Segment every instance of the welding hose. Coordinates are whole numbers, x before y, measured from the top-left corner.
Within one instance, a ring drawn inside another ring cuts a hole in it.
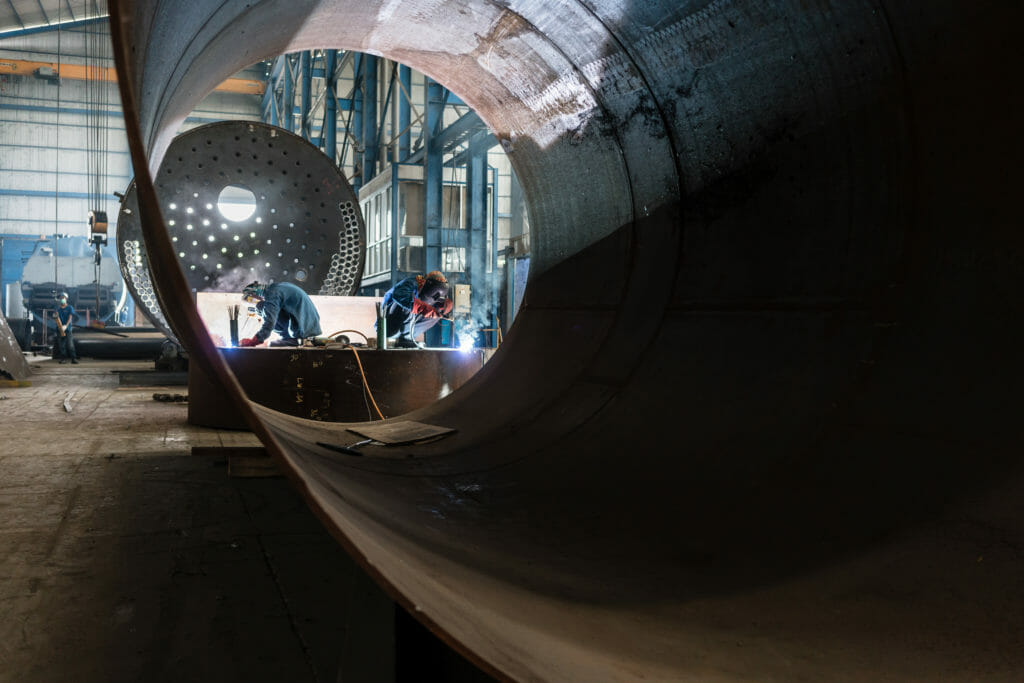
[[[327,335],[327,339],[333,339],[338,336],[343,334],[350,333],[354,333],[359,335],[365,340],[367,345],[370,345],[367,336],[363,333],[357,330],[351,329],[346,329]]]

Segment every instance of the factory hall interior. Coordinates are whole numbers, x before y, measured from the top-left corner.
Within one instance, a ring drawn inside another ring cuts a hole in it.
[[[1024,4],[992,0],[821,2],[788,0],[7,0],[0,16],[0,683],[161,681],[387,683],[515,681],[1008,681],[1024,679],[1024,222],[1021,218],[1020,38]]]

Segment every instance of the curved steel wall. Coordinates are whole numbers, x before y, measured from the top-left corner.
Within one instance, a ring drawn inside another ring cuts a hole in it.
[[[524,185],[534,230],[531,280],[519,318],[498,355],[466,386],[413,418],[459,429],[454,437],[426,446],[374,451],[355,462],[314,444],[348,441],[340,427],[289,418],[249,405],[251,423],[341,542],[418,617],[490,671],[509,677],[581,680],[751,677],[1008,675],[1024,664],[1020,543],[1023,539],[1020,434],[1022,235],[1011,201],[1019,183],[1018,89],[1012,87],[1022,9],[1005,3],[900,1],[840,3],[742,1],[480,0],[160,2],[111,3],[135,168],[155,170],[178,123],[217,82],[262,57],[325,46],[382,54],[425,72],[459,94],[494,129]],[[188,301],[145,172],[138,174],[143,227],[162,301]],[[184,342],[233,392],[240,390],[207,341],[198,335]],[[176,329],[197,329],[194,310],[167,309]]]

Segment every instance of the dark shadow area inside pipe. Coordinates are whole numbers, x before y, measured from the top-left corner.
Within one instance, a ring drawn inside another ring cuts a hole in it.
[[[767,366],[762,358],[734,358],[730,364],[744,384],[713,372],[702,377],[695,350],[670,338],[665,343],[680,352],[640,371],[639,386],[663,385],[664,402],[646,402],[629,390],[607,397],[600,408],[573,425],[605,448],[580,448],[571,431],[555,441],[543,441],[563,397],[541,405],[516,428],[515,449],[490,435],[454,450],[444,445],[399,449],[384,460],[365,457],[358,462],[313,454],[297,456],[316,478],[341,482],[337,496],[395,532],[463,564],[545,594],[591,603],[622,605],[742,593],[844,561],[868,549],[893,542],[966,500],[1022,474],[1019,454],[1010,437],[994,435],[982,445],[874,423],[885,398],[868,388],[872,367],[863,365],[829,387],[835,400],[799,419],[809,427],[794,435],[785,430],[787,407],[761,406],[759,423],[737,424],[728,413],[709,417],[699,395],[686,396],[688,386],[729,382],[736,393],[770,382],[784,362],[794,365],[788,374],[795,377],[808,357],[808,349],[779,348],[777,361]],[[616,233],[538,279],[537,286],[564,290],[556,280],[586,270],[589,259],[599,261],[620,249],[623,237]],[[839,310],[812,322],[816,341],[863,319],[865,312]],[[671,443],[652,429],[622,433],[622,424],[670,425],[679,439]],[[716,440],[698,450],[689,413],[700,415],[700,436]],[[387,505],[381,506],[380,481],[387,481]],[[794,311],[797,326],[807,326],[806,314]],[[680,378],[678,387],[664,382],[665,377]],[[476,381],[488,383],[486,368]],[[614,539],[614,547],[593,541]]]

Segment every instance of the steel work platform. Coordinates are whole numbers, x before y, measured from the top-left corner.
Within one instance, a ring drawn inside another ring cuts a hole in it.
[[[383,351],[301,347],[297,348],[245,348],[223,349],[223,356],[241,383],[249,398],[260,405],[291,416],[334,422],[354,422],[379,419],[364,391],[360,363],[373,397],[385,417],[394,417],[428,405],[446,396],[469,380],[494,352],[489,349],[454,350],[444,349],[397,350]],[[210,380],[197,363],[192,363],[189,372],[189,424],[226,429],[249,429],[227,393]]]

